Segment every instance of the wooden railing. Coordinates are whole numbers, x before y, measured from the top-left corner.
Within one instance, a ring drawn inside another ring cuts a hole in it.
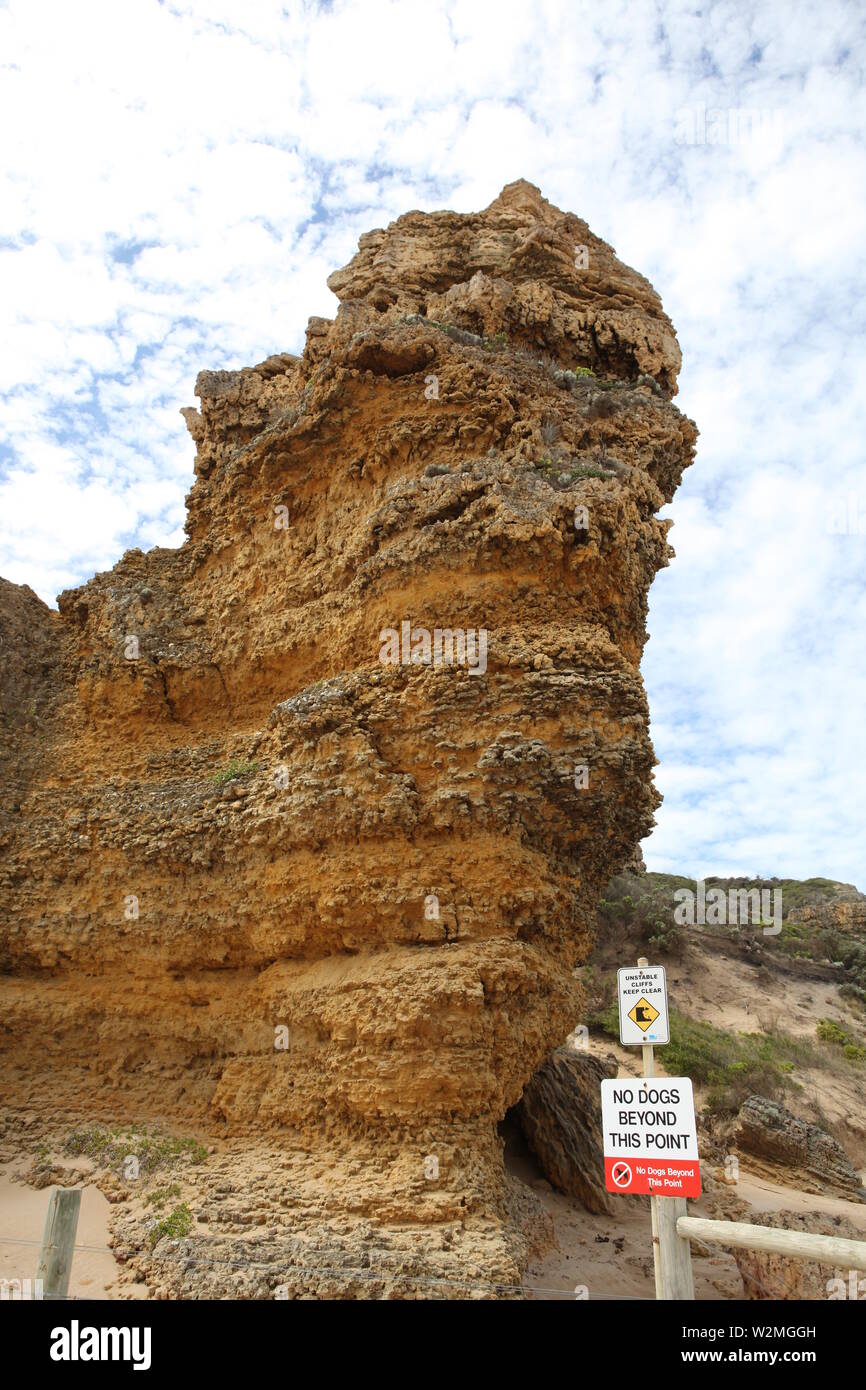
[[[676,1240],[664,1242],[660,1251],[662,1271],[660,1298],[685,1300],[694,1299],[689,1242],[694,1239],[728,1247],[745,1249],[792,1258],[811,1260],[825,1265],[852,1270],[866,1270],[866,1241],[764,1226],[747,1223],[678,1215],[675,1224]]]

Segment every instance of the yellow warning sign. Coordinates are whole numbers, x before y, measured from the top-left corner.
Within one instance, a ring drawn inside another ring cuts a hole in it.
[[[644,1032],[659,1018],[659,1011],[642,996],[626,1016]]]

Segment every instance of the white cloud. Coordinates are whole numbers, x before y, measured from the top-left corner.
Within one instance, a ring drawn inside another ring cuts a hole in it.
[[[179,414],[202,367],[241,366],[301,345],[307,315],[334,312],[325,276],[352,255],[359,234],[414,207],[477,210],[520,175],[581,216],[657,286],[685,352],[679,403],[701,427],[698,460],[670,509],[677,558],[653,585],[645,666],[664,803],[646,849],[649,865],[695,872],[822,873],[866,882],[862,829],[866,814],[863,645],[866,484],[863,480],[864,253],[865,248],[863,26],[858,5],[835,0],[814,8],[724,0],[700,11],[681,1],[587,5],[558,0],[430,0],[337,0],[330,5],[224,0],[86,0],[76,5],[15,0],[0,11],[2,158],[0,162],[0,380],[0,572],[46,598],[114,563],[126,545],[179,544],[194,452]],[[683,143],[684,113],[717,113],[734,134],[745,110],[771,114],[758,136],[729,144]],[[825,514],[833,501],[864,520],[864,534],[831,534]]]

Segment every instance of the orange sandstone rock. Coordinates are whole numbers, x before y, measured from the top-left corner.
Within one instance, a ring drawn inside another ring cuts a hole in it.
[[[575,216],[555,210],[530,183],[516,182],[478,215],[411,213],[361,239],[358,256],[328,281],[341,301],[335,320],[311,319],[303,357],[275,356],[251,370],[199,374],[199,409],[183,412],[198,450],[183,547],[127,552],[114,569],[59,597],[59,616],[10,584],[0,590],[2,689],[2,1090],[11,1104],[82,1117],[156,1122],[281,1153],[273,1190],[295,1183],[289,1225],[351,1252],[361,1223],[371,1241],[401,1253],[404,1281],[472,1275],[481,1289],[516,1281],[527,1244],[504,1177],[497,1125],[536,1069],[581,1018],[573,968],[586,958],[599,891],[651,828],[655,805],[647,706],[639,671],[650,581],[670,554],[659,512],[692,459],[697,430],[671,403],[681,356],[657,295]],[[217,1289],[204,1264],[160,1274],[163,1287],[188,1296]],[[397,634],[415,660],[382,663],[389,630]],[[484,668],[458,642],[487,634]],[[286,1284],[339,1293],[295,1269]],[[428,660],[438,632],[452,664]]]

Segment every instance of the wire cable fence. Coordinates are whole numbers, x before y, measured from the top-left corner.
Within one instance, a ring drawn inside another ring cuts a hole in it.
[[[591,1295],[582,1296],[578,1291],[589,1287],[582,1282],[570,1289],[526,1282],[517,1284],[491,1280],[473,1280],[427,1275],[390,1267],[353,1266],[343,1264],[294,1262],[284,1266],[286,1276],[298,1275],[356,1282],[384,1282],[402,1280],[407,1286],[478,1292],[518,1298],[524,1294],[540,1294],[552,1299],[586,1301]],[[273,1276],[279,1271],[280,1261],[260,1261],[247,1257],[236,1259],[215,1255],[193,1254],[184,1250],[175,1250],[158,1258],[161,1264],[178,1263],[265,1271]],[[731,1261],[735,1258],[728,1247],[691,1235],[690,1240],[704,1249],[708,1255]],[[770,1300],[779,1301],[778,1292],[768,1288],[753,1272],[745,1273],[737,1267],[744,1284],[753,1285]],[[333,1257],[345,1253],[340,1247],[302,1247],[296,1252],[303,1256]],[[109,1246],[83,1243],[74,1244],[74,1251],[109,1255],[116,1261],[117,1251]],[[644,1301],[640,1295],[607,1293],[594,1296],[596,1301]],[[0,1236],[0,1244],[39,1247],[42,1242],[31,1238]],[[376,1252],[379,1259],[401,1258],[399,1252],[384,1249]],[[68,1301],[88,1301],[83,1295],[64,1295]],[[0,1300],[8,1298],[4,1287],[0,1292]]]
[[[551,1298],[574,1301],[585,1301],[576,1290],[588,1288],[584,1283],[565,1289],[552,1286],[522,1282],[518,1284],[487,1280],[462,1280],[458,1278],[432,1276],[388,1267],[351,1266],[322,1263],[292,1263],[280,1269],[280,1261],[258,1261],[248,1258],[232,1259],[215,1255],[196,1255],[180,1251],[163,1257],[163,1263],[180,1262],[204,1266],[216,1266],[265,1271],[272,1275],[284,1272],[286,1276],[299,1275],[344,1280],[348,1283],[359,1281],[382,1282],[402,1280],[409,1286],[423,1286],[431,1288],[511,1295],[518,1298],[525,1293],[543,1294]],[[77,1242],[72,1250],[109,1255],[116,1260],[116,1251],[110,1247]],[[42,1243],[35,1239],[0,1236],[0,1244],[39,1247]],[[596,1301],[643,1301],[639,1295],[603,1294],[596,1296]],[[308,1254],[327,1256],[342,1253],[337,1246],[304,1251]],[[85,1295],[63,1295],[67,1301],[88,1301]],[[395,1251],[380,1251],[379,1256],[399,1256]]]

